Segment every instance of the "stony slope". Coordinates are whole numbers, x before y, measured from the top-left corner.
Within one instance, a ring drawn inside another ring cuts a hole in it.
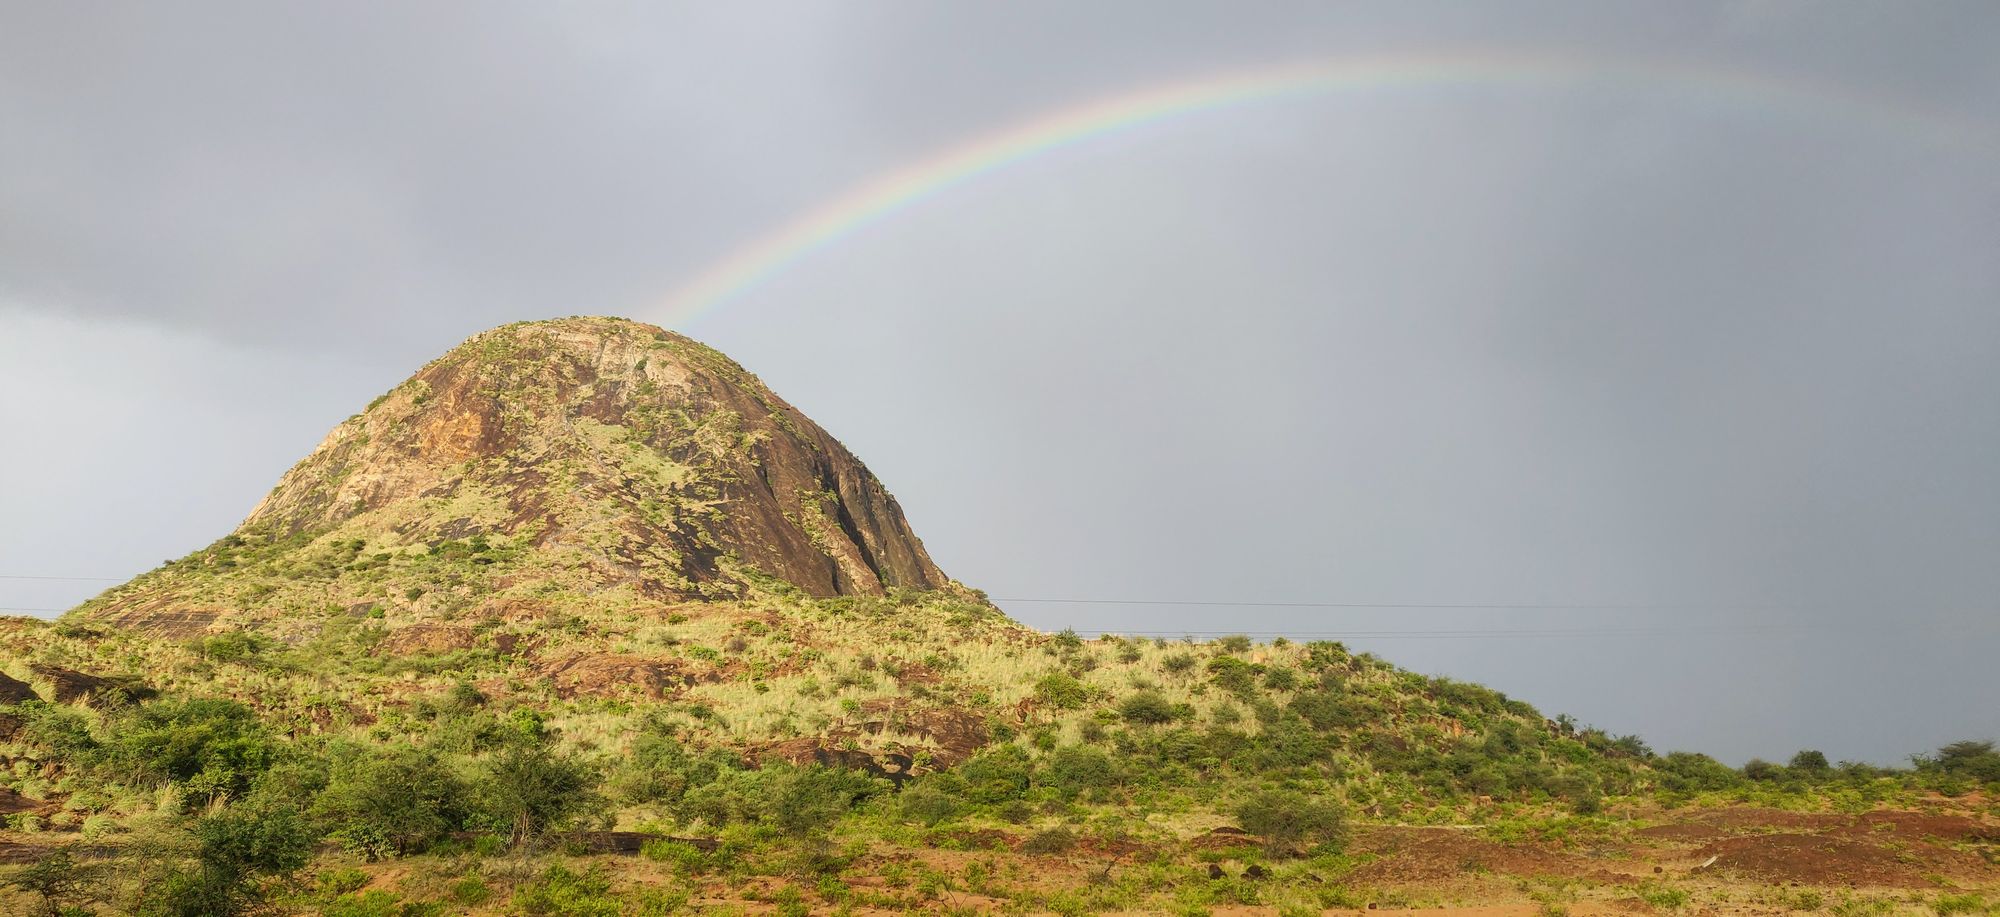
[[[733,599],[750,595],[758,583],[788,585],[813,596],[880,595],[891,589],[934,589],[948,585],[882,484],[838,441],[728,358],[683,336],[645,324],[606,318],[574,318],[505,326],[473,337],[335,428],[316,450],[290,470],[230,537],[79,608],[75,617],[179,637],[361,603],[438,618],[485,603],[518,585],[587,595],[617,590],[655,601]]]

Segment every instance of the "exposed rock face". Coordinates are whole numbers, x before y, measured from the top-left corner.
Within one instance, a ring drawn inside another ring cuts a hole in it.
[[[57,703],[120,706],[155,696],[157,692],[131,678],[94,675],[51,665],[35,664],[29,667],[34,676],[49,685],[48,697]]]
[[[0,705],[11,705],[39,699],[29,684],[9,677],[4,672],[0,672]]]
[[[505,326],[473,337],[338,426],[255,507],[233,538],[180,564],[235,567],[232,541],[269,551],[305,549],[336,579],[370,557],[505,546],[477,561],[508,560],[522,582],[559,570],[568,586],[585,590],[626,583],[659,600],[728,599],[765,575],[817,596],[882,594],[889,588],[937,588],[948,583],[911,530],[892,495],[838,441],[721,353],[658,327],[617,319],[575,318]],[[132,627],[155,627],[180,639],[230,626],[204,604],[228,608],[233,603],[170,583],[170,575],[112,594],[84,611],[86,616]],[[328,557],[344,542],[349,556]]]

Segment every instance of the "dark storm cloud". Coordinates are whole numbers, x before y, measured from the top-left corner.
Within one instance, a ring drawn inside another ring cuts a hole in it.
[[[846,187],[995,129],[1104,95],[1289,60],[1461,49],[1674,62],[1815,87],[1804,97],[1670,79],[1409,87],[1272,101],[1182,118],[1052,153],[953,189],[808,258],[688,330],[735,355],[854,446],[891,485],[947,570],[1002,597],[1687,605],[1664,610],[1329,610],[1010,604],[1028,622],[1090,630],[1395,631],[1352,641],[1415,668],[1472,679],[1666,746],[1781,757],[1802,744],[1881,761],[1963,735],[1998,733],[1982,663],[2000,654],[2000,260],[1999,66],[2000,18],[1988,4],[1176,4],[1144,3],[591,5],[23,4],[0,11],[0,424],[27,447],[4,452],[0,572],[124,575],[214,538],[335,421],[459,338],[506,320],[603,311],[639,316],[702,266]],[[55,607],[91,587],[14,584],[0,607]]]

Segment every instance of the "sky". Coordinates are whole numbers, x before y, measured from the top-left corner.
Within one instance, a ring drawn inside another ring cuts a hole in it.
[[[798,3],[0,3],[0,576],[125,578],[224,535],[330,427],[463,338],[505,321],[606,313],[665,323],[728,352],[849,445],[893,490],[938,563],[1027,623],[1047,629],[1339,639],[1415,670],[1485,683],[1555,714],[1735,763],[1817,747],[1833,758],[1891,763],[1957,738],[2000,736],[1990,665],[2000,650],[2000,63],[2000,8],[1992,4],[1249,2]],[[1180,111],[974,171],[778,262],[724,298],[686,305],[688,285],[832,200],[1063,111],[1291,65],[1359,66],[1353,82]],[[110,582],[0,578],[0,607],[49,615]],[[1395,61],[1431,61],[1419,76],[1392,77]]]

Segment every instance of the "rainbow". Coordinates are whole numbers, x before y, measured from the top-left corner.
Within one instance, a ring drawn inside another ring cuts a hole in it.
[[[1304,62],[1226,74],[1118,95],[1065,109],[977,139],[866,182],[810,210],[732,252],[672,293],[663,306],[662,324],[680,327],[827,247],[888,216],[979,177],[1062,148],[1174,118],[1260,101],[1330,93],[1444,85],[1603,86],[1644,91],[1669,90],[1701,102],[1767,109],[1796,109],[1842,120],[1869,122],[1946,147],[1970,148],[1987,155],[2000,150],[2000,140],[1990,125],[1906,100],[1707,63],[1489,52],[1455,52],[1444,54],[1368,56]]]

